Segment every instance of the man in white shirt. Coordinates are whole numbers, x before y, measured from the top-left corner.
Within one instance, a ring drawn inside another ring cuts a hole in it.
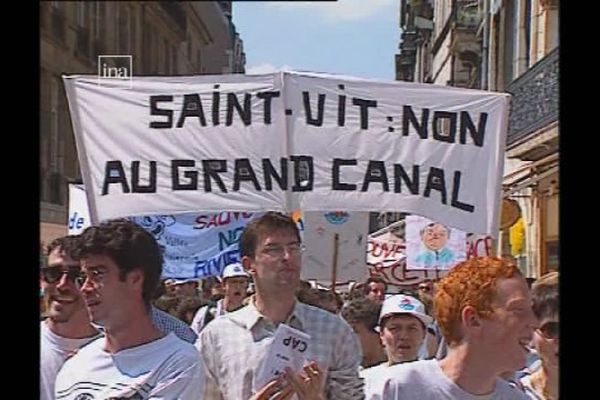
[[[124,219],[109,221],[86,229],[81,236],[75,256],[81,261],[82,278],[80,288],[91,322],[102,327],[103,336],[80,349],[74,356],[66,361],[56,378],[55,395],[56,400],[92,398],[134,398],[199,399],[203,389],[203,364],[195,348],[190,344],[176,337],[172,332],[166,335],[154,326],[150,314],[150,300],[159,280],[162,268],[162,256],[158,244],[150,234],[134,223]]]
[[[242,302],[246,296],[249,280],[249,275],[244,271],[243,266],[239,263],[233,263],[226,266],[223,270],[223,274],[221,278],[224,291],[224,297],[216,302],[216,304],[210,304],[200,308],[196,313],[191,324],[191,328],[198,334],[211,321],[217,317],[236,310],[242,307]]]
[[[432,318],[426,314],[424,305],[414,297],[400,294],[388,297],[384,302],[379,315],[379,337],[384,346],[387,357],[387,361],[361,371],[361,375],[365,380],[365,393],[369,398],[371,388],[375,386],[377,381],[386,376],[385,371],[390,367],[400,363],[416,361],[418,358],[418,354],[426,336],[426,327],[432,322]]]
[[[383,379],[379,380],[367,399],[403,400],[408,399],[431,400],[465,400],[480,399],[513,400],[527,399],[525,394],[499,377],[503,372],[523,368],[528,354],[528,346],[537,322],[531,306],[532,301],[527,283],[515,265],[499,258],[479,257],[472,258],[457,265],[438,284],[434,301],[436,318],[448,345],[448,355],[442,360],[426,360],[400,364],[388,368]]]
[[[289,217],[277,212],[269,212],[252,221],[245,227],[240,240],[241,263],[252,277],[256,287],[256,294],[247,306],[214,320],[202,330],[197,346],[206,364],[206,384],[203,398],[230,400],[248,399],[260,391],[255,385],[277,328],[283,323],[310,335],[310,341],[304,354],[307,361],[315,361],[323,372],[320,392],[301,399],[315,399],[356,400],[364,398],[362,379],[358,375],[358,368],[362,359],[360,345],[350,326],[337,315],[297,301],[295,294],[300,281],[301,254],[303,250],[297,224]],[[314,379],[311,374],[299,372],[301,382]]]
[[[54,400],[54,385],[57,373],[67,358],[80,347],[88,343],[98,336],[98,332],[90,323],[84,301],[79,294],[78,278],[80,274],[80,264],[72,258],[72,252],[76,245],[77,236],[66,236],[54,240],[46,249],[47,255],[46,265],[42,267],[40,271],[41,277],[40,284],[44,294],[44,300],[47,305],[47,318],[41,322],[40,349],[40,400]]]

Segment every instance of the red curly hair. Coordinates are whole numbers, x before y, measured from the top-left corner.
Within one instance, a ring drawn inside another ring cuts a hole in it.
[[[436,286],[436,291],[434,302],[435,318],[448,344],[459,342],[462,338],[460,327],[461,323],[461,313],[464,308],[469,305],[475,308],[480,316],[487,318],[492,312],[491,304],[496,294],[496,280],[522,275],[516,265],[508,260],[491,257],[475,257],[460,263],[449,272],[447,276],[441,279]]]

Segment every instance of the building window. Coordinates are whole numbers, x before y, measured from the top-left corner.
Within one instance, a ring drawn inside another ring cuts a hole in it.
[[[524,22],[525,44],[525,55],[524,53],[525,60],[525,64],[529,69],[530,63],[531,39],[531,24],[532,20],[531,11],[532,7],[531,0],[525,0],[525,5],[524,16],[525,20]]]
[[[516,0],[506,0],[505,13],[504,40],[504,61],[503,65],[504,73],[504,87],[507,87],[513,80],[515,76],[515,62],[517,61],[515,55],[516,44],[518,43],[518,19],[518,15],[516,5]]]
[[[172,74],[176,75],[177,73],[178,75],[178,71],[177,54],[178,56],[177,48],[178,47],[174,46],[171,51],[172,59],[171,66],[172,64]]]
[[[79,27],[83,27],[87,26],[87,4],[84,2],[81,2],[77,3],[77,24]]]
[[[168,41],[165,37],[163,43],[163,54],[165,71],[163,71],[167,74],[171,74],[171,56],[170,51],[171,49]]]
[[[553,241],[548,241],[545,243],[546,249],[546,272],[557,271],[559,270],[559,243],[558,239]]]
[[[117,8],[118,21],[117,30],[117,36],[118,48],[119,54],[125,55],[130,54],[130,28],[129,24],[130,18],[130,12],[128,7],[121,8]]]

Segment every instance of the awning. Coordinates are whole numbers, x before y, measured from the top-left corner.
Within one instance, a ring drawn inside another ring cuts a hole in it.
[[[539,181],[558,172],[559,170],[559,164],[558,166],[559,156],[557,152],[544,158],[531,163],[521,168],[506,175],[503,180],[503,197],[507,197],[514,193],[531,186],[535,184]]]

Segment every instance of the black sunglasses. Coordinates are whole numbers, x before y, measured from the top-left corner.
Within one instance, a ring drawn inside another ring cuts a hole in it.
[[[545,338],[548,339],[555,339],[559,338],[559,322],[557,321],[550,321],[545,323],[536,330]]]
[[[76,285],[80,285],[81,283],[82,272],[79,266],[70,266],[66,267],[60,266],[54,266],[50,267],[45,267],[41,269],[42,279],[49,284],[53,284],[57,283],[61,280],[63,275],[67,274],[67,279],[76,284]]]

